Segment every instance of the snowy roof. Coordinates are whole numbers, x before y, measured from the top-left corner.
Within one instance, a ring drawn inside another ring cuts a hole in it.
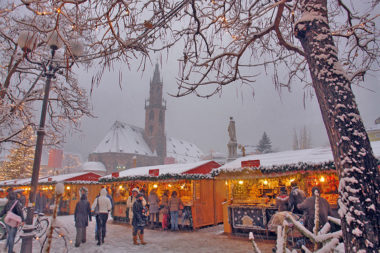
[[[178,163],[186,163],[199,161],[204,155],[204,154],[196,145],[183,140],[179,140],[168,136],[167,141],[167,157],[173,157],[176,161]]]
[[[24,185],[30,183],[31,183],[31,178],[25,178],[21,179],[16,179],[0,181],[0,186],[7,186],[12,185],[10,186],[17,185]]]
[[[159,175],[171,174],[172,175],[178,175],[206,164],[212,161],[198,161],[200,162],[181,164],[175,164],[159,165],[153,166],[139,167],[131,169],[129,169],[119,172],[119,179],[121,178],[136,177],[149,177],[149,171],[152,170],[158,169],[159,171]],[[100,178],[100,180],[104,180],[111,179],[113,175],[107,175],[105,176]]]
[[[371,131],[380,130],[380,124],[376,124],[371,126],[365,129],[368,131]]]
[[[115,122],[105,137],[95,149],[94,153],[104,153],[111,152],[135,154],[150,156],[158,156],[155,152],[153,153],[144,139],[144,130],[141,128],[118,121]],[[174,139],[176,138],[167,137],[167,157],[171,157],[175,159],[177,163],[186,163],[199,161],[204,154],[195,144],[182,140]]]
[[[99,162],[85,162],[82,167],[84,171],[100,171],[105,172],[106,170],[106,168],[103,163]]]
[[[333,156],[330,147],[322,147],[318,148],[299,150],[295,150],[263,154],[241,157],[222,166],[214,170],[221,171],[237,170],[241,169],[241,162],[251,160],[260,160],[260,166],[263,168],[267,168],[275,166],[279,166],[295,164],[301,163],[314,164],[320,164],[333,161]],[[378,158],[380,158],[380,140],[375,142],[371,142],[371,144],[374,154]]]
[[[105,137],[95,149],[94,153],[105,153],[109,152],[126,153],[133,153],[141,155],[154,156],[157,155],[153,154],[143,137],[144,130],[135,126],[130,125],[119,121],[115,121],[110,130]]]
[[[79,172],[75,173],[65,174],[55,176],[51,176],[43,178],[39,180],[39,183],[47,183],[58,182],[62,182],[72,178],[82,176],[87,174],[90,172]]]

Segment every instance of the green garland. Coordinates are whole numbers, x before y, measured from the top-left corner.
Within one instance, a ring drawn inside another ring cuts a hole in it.
[[[172,179],[177,180],[195,180],[208,179],[212,179],[213,177],[212,175],[208,174],[161,174],[163,175],[155,176],[149,176],[145,175],[133,176],[106,178],[100,178],[99,182],[111,182],[130,181],[156,181]]]

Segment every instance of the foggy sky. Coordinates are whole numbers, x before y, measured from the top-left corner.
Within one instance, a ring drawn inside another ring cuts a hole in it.
[[[253,85],[255,96],[251,87],[242,85],[238,82],[226,86],[220,96],[216,95],[208,99],[199,98],[194,95],[179,98],[171,97],[167,93],[174,94],[177,90],[176,78],[178,74],[178,65],[174,58],[164,62],[160,69],[164,87],[164,98],[167,102],[166,121],[166,136],[173,137],[195,143],[204,153],[208,153],[212,150],[227,154],[228,133],[227,128],[230,116],[234,117],[236,124],[237,138],[238,144],[251,145],[257,145],[265,130],[272,142],[272,148],[276,150],[288,150],[292,148],[294,130],[299,131],[305,126],[311,133],[311,143],[313,147],[329,145],[325,129],[316,97],[307,98],[305,108],[303,102],[304,85],[294,83],[291,92],[284,90],[279,93],[275,88],[270,76],[261,75]],[[81,134],[67,135],[65,147],[65,152],[81,153],[83,161],[87,161],[88,154],[93,151],[109,130],[113,123],[117,120],[143,128],[145,119],[145,113],[144,104],[149,95],[149,83],[153,76],[154,63],[143,72],[137,72],[136,68],[130,70],[123,64],[116,65],[113,72],[106,73],[100,85],[94,89],[90,99],[93,109],[93,114],[98,118],[84,118],[81,122]],[[380,74],[373,74],[365,78],[364,88],[358,87],[353,88],[362,118],[366,127],[373,126],[376,118],[380,116]],[[81,87],[90,90],[92,70],[86,73],[80,69],[78,76]],[[120,91],[118,70],[124,72]]]

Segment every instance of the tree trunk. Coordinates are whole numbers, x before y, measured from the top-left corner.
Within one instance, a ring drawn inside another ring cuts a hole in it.
[[[340,182],[339,187],[340,198],[339,203],[344,243],[346,252],[377,252],[380,246],[379,241],[380,206],[377,200],[379,189],[377,161],[373,154],[369,139],[360,116],[351,87],[351,83],[338,59],[337,49],[332,38],[328,21],[327,8],[327,0],[304,0],[300,3],[303,7],[301,19],[295,24],[295,34],[300,41],[305,52],[316,95],[320,106],[322,116],[328,135],[334,158],[335,165],[339,173]]]

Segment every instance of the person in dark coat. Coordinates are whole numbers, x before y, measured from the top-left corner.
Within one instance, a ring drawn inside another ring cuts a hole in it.
[[[17,215],[21,217],[23,223],[24,221],[24,217],[22,209],[20,202],[16,199],[16,193],[12,191],[8,191],[8,201],[3,210],[1,211],[0,216],[1,217],[5,216],[7,213],[12,207],[14,205],[12,212]],[[13,253],[14,241],[17,231],[17,227],[12,227],[6,224],[7,235],[6,247],[8,247],[8,253]]]
[[[144,207],[143,203],[144,195],[139,193],[137,196],[137,199],[133,205],[133,217],[132,221],[133,229],[133,243],[136,245],[140,245],[137,241],[137,236],[138,236],[142,245],[145,245],[146,243],[144,240],[144,228],[146,224],[146,217],[147,211],[146,207]]]
[[[298,209],[304,212],[305,222],[305,226],[309,231],[313,232],[315,216],[315,202],[316,198],[319,198],[319,222],[320,226],[318,230],[325,225],[325,224],[328,220],[328,216],[333,216],[332,210],[327,200],[321,197],[320,196],[320,189],[316,186],[312,188],[312,196],[303,201],[302,203],[297,205]]]
[[[278,208],[278,212],[288,211],[289,201],[289,196],[287,194],[286,189],[282,188],[281,189],[279,195],[277,196],[275,200],[276,200],[276,207]]]
[[[76,236],[75,247],[79,247],[81,242],[84,243],[86,242],[86,228],[88,225],[88,220],[92,221],[91,214],[91,209],[90,204],[87,198],[86,194],[82,194],[80,201],[76,204],[76,206],[74,216],[76,231]]]
[[[302,210],[299,210],[297,206],[299,204],[303,202],[306,198],[305,192],[299,189],[296,183],[294,182],[291,183],[292,188],[290,193],[289,196],[289,211],[294,212],[292,213],[302,215]]]

